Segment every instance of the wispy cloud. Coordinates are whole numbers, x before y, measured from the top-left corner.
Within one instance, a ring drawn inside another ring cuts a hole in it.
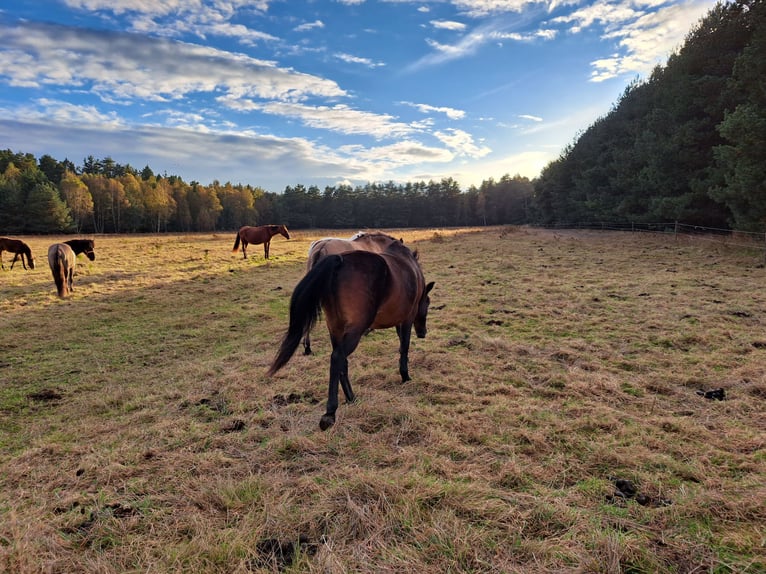
[[[294,31],[300,32],[303,31],[308,31],[316,28],[321,29],[325,27],[324,23],[320,19],[313,22],[309,22],[299,25],[294,28]]]
[[[664,61],[672,51],[680,47],[687,32],[710,8],[709,2],[702,0],[688,0],[683,3],[664,6],[655,0],[634,3],[622,2],[613,3],[602,1],[576,10],[570,14],[551,19],[552,24],[571,24],[569,31],[576,34],[597,25],[603,28],[602,39],[616,40],[614,52],[591,62],[592,70],[590,81],[599,82],[622,75],[631,74],[646,74],[656,65]]]
[[[448,118],[457,120],[465,117],[465,112],[466,111],[448,107],[439,107],[426,104],[419,104],[406,101],[400,102],[403,104],[417,109],[423,113],[429,113],[433,112],[445,114]]]
[[[378,114],[354,109],[342,104],[331,106],[310,106],[297,103],[281,102],[271,102],[261,103],[243,100],[236,100],[225,104],[243,111],[257,110],[261,112],[299,120],[305,125],[314,128],[320,128],[346,134],[366,135],[378,139],[405,136],[413,133],[417,130],[409,124],[397,121],[395,117],[387,114]]]
[[[495,14],[510,12],[521,12],[528,4],[547,4],[550,0],[452,0],[451,3],[468,15],[472,17],[484,17]]]
[[[360,57],[344,53],[339,53],[334,55],[338,59],[345,62],[355,64],[360,64],[372,68],[378,67],[385,66],[385,64],[381,62],[375,62],[368,58]]]
[[[433,20],[429,22],[434,28],[455,31],[462,31],[466,29],[466,25],[464,23],[453,21],[437,20]]]

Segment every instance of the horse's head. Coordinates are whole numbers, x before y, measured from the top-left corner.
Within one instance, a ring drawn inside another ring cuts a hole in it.
[[[434,286],[434,282],[431,282],[426,285],[419,302],[416,316],[414,322],[414,327],[417,338],[424,338],[427,333],[427,316],[430,304],[430,299],[429,294]]]
[[[88,240],[87,246],[83,252],[90,261],[94,261],[95,259],[94,245],[94,241],[92,240]]]
[[[30,251],[28,252],[27,253],[27,261],[30,268],[30,269],[34,269],[35,267],[35,262],[34,258],[31,253],[31,251]]]
[[[285,225],[280,225],[278,231],[281,235],[283,235],[286,239],[290,239],[290,236],[288,230]]]

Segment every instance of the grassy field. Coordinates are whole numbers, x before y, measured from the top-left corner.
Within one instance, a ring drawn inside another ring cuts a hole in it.
[[[290,291],[303,274],[309,241],[333,232],[295,232],[292,239],[274,238],[268,263],[260,246],[251,247],[248,260],[231,253],[235,233],[96,238],[96,261],[79,258],[73,297],[59,300],[44,256],[55,237],[25,237],[37,258],[37,269],[0,272],[0,572],[19,573],[319,572],[324,573],[570,572],[637,573],[766,572],[766,274],[760,253],[701,239],[622,232],[561,232],[512,228],[394,231],[419,250],[427,281],[435,281],[427,339],[412,339],[409,384],[400,384],[394,330],[368,334],[348,362],[358,402],[339,405],[337,424],[325,433],[317,428],[327,394],[329,343],[323,322],[313,331],[314,356],[297,356],[271,380],[264,376],[286,327]],[[723,388],[725,401],[699,395]]]

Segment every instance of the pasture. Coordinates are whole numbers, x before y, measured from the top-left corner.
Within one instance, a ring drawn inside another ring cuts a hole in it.
[[[291,240],[274,237],[268,262],[258,245],[247,260],[231,253],[235,233],[96,237],[94,262],[78,256],[73,295],[59,300],[44,256],[49,245],[70,237],[25,237],[37,261],[36,270],[0,270],[0,571],[19,573],[314,572],[318,573],[575,572],[613,573],[764,572],[766,568],[766,277],[759,253],[699,239],[624,232],[563,232],[509,227],[476,229],[386,230],[418,248],[426,280],[434,282],[426,338],[411,341],[409,383],[400,383],[396,335],[393,329],[367,334],[348,362],[357,403],[340,402],[336,424],[323,433],[317,426],[326,400],[330,346],[323,320],[312,333],[313,356],[297,355],[271,379],[265,375],[286,329],[290,291],[304,274],[308,245],[316,238],[353,232],[291,231]],[[722,401],[697,394],[724,389]]]

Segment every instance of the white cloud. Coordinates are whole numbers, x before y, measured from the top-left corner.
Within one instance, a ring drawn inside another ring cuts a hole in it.
[[[453,21],[437,20],[433,20],[429,22],[434,28],[438,29],[442,29],[454,31],[461,31],[465,30],[466,26],[464,23]]]
[[[256,110],[261,112],[284,117],[297,119],[309,127],[347,134],[367,135],[377,139],[402,136],[414,133],[416,129],[408,124],[396,121],[394,117],[387,114],[377,114],[353,109],[345,105],[340,104],[332,106],[309,106],[296,103],[278,102],[257,103],[244,100],[236,100],[229,102],[222,99],[222,103],[243,111]]]
[[[177,36],[182,33],[192,33],[203,39],[208,35],[218,35],[235,38],[243,44],[250,45],[260,41],[275,41],[275,37],[267,33],[254,30],[240,24],[233,24],[229,21],[238,13],[244,11],[266,14],[270,0],[229,0],[225,2],[206,2],[202,0],[164,0],[160,2],[152,0],[63,0],[69,8],[100,14],[109,19],[109,14],[117,16],[130,15],[128,30],[168,37]]]
[[[531,33],[503,32],[492,32],[488,37],[493,40],[508,40],[524,42],[529,42],[540,39],[545,40],[553,40],[557,35],[557,31],[549,29],[542,29]]]
[[[436,112],[445,114],[449,118],[455,120],[462,119],[466,116],[465,111],[447,107],[438,107],[426,104],[419,104],[411,102],[402,101],[401,104],[413,107],[424,113]]]
[[[380,62],[375,62],[367,58],[355,56],[348,54],[343,53],[334,54],[336,58],[348,63],[359,64],[372,68],[378,67],[385,66],[385,64]]]
[[[3,48],[0,52],[0,75],[5,76],[10,85],[33,87],[51,84],[67,87],[88,89],[106,101],[141,99],[152,101],[165,101],[190,96],[197,92],[225,92],[229,98],[250,97],[273,99],[300,100],[307,97],[331,97],[346,96],[345,92],[333,81],[279,67],[273,62],[193,44],[141,37],[128,34],[108,34],[90,30],[48,25],[21,24],[14,27],[0,27],[0,34],[3,38]]]
[[[317,28],[324,28],[324,23],[320,20],[315,20],[317,21],[302,24],[294,28],[294,31],[298,31],[298,32],[311,30]]]
[[[483,17],[494,14],[509,12],[521,12],[528,4],[547,3],[549,0],[452,0],[452,4],[468,15],[474,17]]]
[[[542,122],[543,118],[536,116],[526,114],[522,114],[517,116],[520,117],[518,118],[529,120],[535,122]]]
[[[415,165],[425,161],[430,162],[449,162],[454,158],[454,154],[443,148],[430,147],[415,141],[407,140],[388,145],[366,148],[362,146],[343,146],[340,150],[360,160],[384,165],[388,168],[405,165]]]
[[[72,104],[65,101],[47,98],[40,98],[35,101],[33,105],[24,105],[16,107],[12,110],[0,110],[1,115],[14,118],[21,121],[61,123],[74,125],[81,124],[97,126],[103,126],[107,129],[122,126],[122,122],[115,112],[103,113],[93,106]]]
[[[572,24],[570,32],[577,33],[596,25],[603,27],[602,38],[616,40],[617,52],[592,61],[591,81],[596,82],[627,74],[647,74],[656,65],[665,61],[670,54],[682,44],[687,33],[711,7],[707,0],[688,0],[679,4],[664,5],[660,0],[645,0],[641,2],[610,3],[603,1],[581,8],[567,15],[555,18],[550,22]],[[646,11],[658,7],[656,11]]]
[[[442,142],[457,155],[473,158],[478,158],[483,157],[490,153],[491,149],[486,146],[481,146],[474,143],[473,137],[465,131],[457,129],[447,129],[449,130],[435,132],[434,136]]]

